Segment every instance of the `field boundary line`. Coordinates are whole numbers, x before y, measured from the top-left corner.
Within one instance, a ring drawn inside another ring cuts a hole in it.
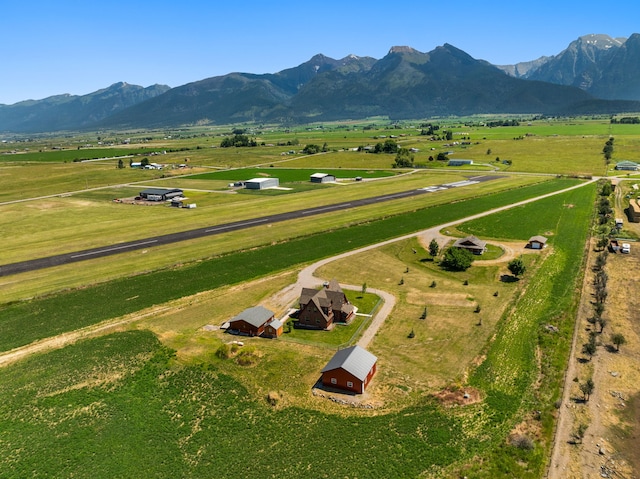
[[[159,308],[154,308],[143,313],[136,313],[128,316],[122,319],[113,320],[109,320],[83,328],[51,337],[42,339],[37,341],[11,350],[0,354],[0,368],[8,365],[37,353],[46,352],[65,347],[83,339],[102,335],[114,328],[114,330],[127,324],[171,309],[171,305]]]

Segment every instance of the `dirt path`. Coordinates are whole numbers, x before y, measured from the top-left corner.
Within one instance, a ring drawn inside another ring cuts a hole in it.
[[[329,263],[400,241],[419,236],[420,243],[428,249],[429,242],[435,238],[441,248],[452,238],[440,234],[440,230],[468,221],[492,214],[581,187],[596,180],[594,179],[589,182],[571,187],[563,190],[491,210],[427,229],[340,254],[336,256],[318,261],[306,267],[299,273],[297,282],[285,288],[271,298],[271,303],[282,309],[290,307],[298,297],[303,287],[317,287],[330,278],[321,279],[315,276],[315,271]],[[383,298],[385,303],[376,314],[367,330],[358,343],[361,347],[367,347],[392,310],[395,303],[395,297],[389,293],[380,290],[368,288],[368,291],[376,294]],[[506,243],[504,247],[506,255],[496,260],[478,261],[487,264],[507,261],[520,254],[520,250],[524,251],[524,246],[517,243]],[[348,285],[342,285],[344,289],[360,290],[362,286]]]
[[[539,252],[542,250],[537,250],[527,249],[522,242],[501,242],[489,241],[486,243],[495,245],[501,248],[505,252],[500,257],[492,260],[474,259],[474,264],[481,265],[486,265],[501,264],[512,260],[525,253]],[[418,236],[420,244],[428,251],[430,242],[435,239],[441,251],[450,241],[457,239],[456,238],[444,235],[437,231],[428,230]]]
[[[83,339],[99,336],[118,330],[123,326],[146,317],[160,313],[172,309],[166,305],[165,307],[157,307],[110,321],[108,321],[77,330],[41,340],[0,354],[0,368],[34,354],[62,348]]]

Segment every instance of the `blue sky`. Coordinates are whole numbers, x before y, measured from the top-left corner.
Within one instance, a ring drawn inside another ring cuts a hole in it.
[[[235,71],[258,73],[272,73],[301,64],[319,52],[336,59],[351,54],[381,58],[395,45],[407,45],[425,53],[447,42],[475,57],[496,64],[511,64],[558,53],[580,36],[591,33],[603,33],[615,37],[627,37],[640,31],[637,20],[640,9],[636,0],[624,0],[613,3],[584,0],[523,2],[519,1],[465,1],[435,2],[415,1],[325,1],[310,2],[246,0],[242,2],[186,0],[179,2],[138,0],[99,2],[92,0],[9,0],[0,7],[0,105],[65,93],[80,95],[89,93],[119,81],[146,86],[159,82],[174,87],[190,82]]]

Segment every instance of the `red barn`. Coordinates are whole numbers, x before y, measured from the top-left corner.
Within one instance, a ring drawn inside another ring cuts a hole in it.
[[[322,370],[322,383],[325,387],[340,389],[362,395],[376,371],[377,361],[377,357],[366,350],[356,345],[345,349],[339,350]]]
[[[266,326],[274,320],[274,313],[271,311],[261,306],[256,306],[245,310],[229,321],[228,331],[251,336],[261,336],[265,331]]]

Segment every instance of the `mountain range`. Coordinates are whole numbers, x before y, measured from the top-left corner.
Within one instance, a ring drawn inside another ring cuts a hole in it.
[[[53,96],[40,100],[29,100],[9,105],[0,105],[0,131],[21,132],[43,132],[67,130],[80,130],[86,128],[90,128],[98,122],[118,112],[168,91],[170,87],[163,85],[154,85],[146,88],[121,82],[108,87],[86,95],[80,96],[65,94]]]
[[[627,39],[594,34],[580,37],[557,55],[511,65],[496,66],[473,57],[449,44],[444,44],[425,54],[409,47],[392,47],[383,59],[351,55],[339,60],[317,55],[301,65],[272,74],[231,73],[172,88],[158,84],[145,88],[124,83],[119,83],[85,96],[64,95],[0,106],[0,131],[29,132],[70,130],[174,127],[182,125],[257,122],[301,123],[384,116],[394,119],[427,118],[431,116],[511,113],[559,115],[640,111],[640,34],[633,34]]]

